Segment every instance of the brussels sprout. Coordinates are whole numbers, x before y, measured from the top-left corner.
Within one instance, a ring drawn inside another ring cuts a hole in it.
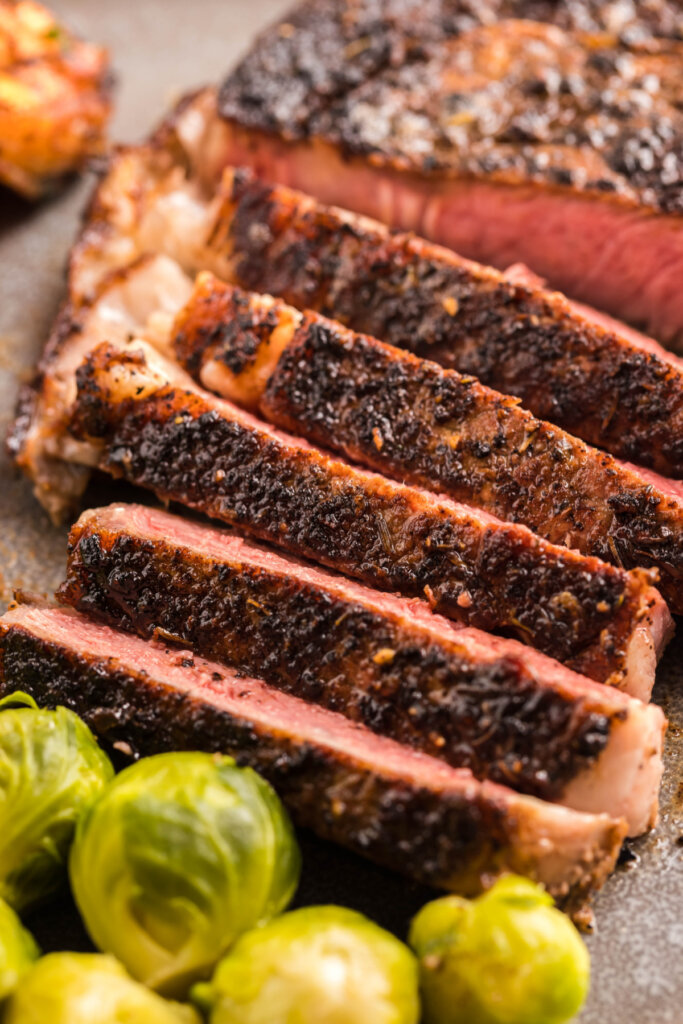
[[[16,986],[20,978],[40,955],[40,951],[32,936],[22,925],[17,915],[7,903],[0,899],[0,1001],[4,1000]]]
[[[7,1003],[3,1024],[120,1024],[199,1024],[199,1017],[191,1007],[169,1002],[133,980],[114,958],[98,954],[54,953],[42,958],[25,976]]]
[[[77,820],[99,794],[113,774],[111,763],[80,718],[62,706],[53,711],[39,709],[33,699],[24,694],[16,693],[0,701],[0,895],[18,912],[52,894],[64,880],[66,860]]]
[[[583,1004],[588,990],[590,962],[586,947],[569,919],[554,908],[552,899],[542,889],[524,878],[507,876],[499,880],[490,891],[471,902],[452,895],[427,904],[412,921],[409,940],[419,959],[425,1024],[562,1024],[575,1015]]]
[[[95,946],[118,957],[135,978],[168,995],[184,996],[193,980],[208,977],[218,959],[242,932],[268,920],[287,906],[296,888],[300,866],[300,855],[289,819],[271,787],[252,770],[237,767],[231,758],[199,753],[172,753],[147,758],[121,772],[79,824],[69,864],[73,893]]]
[[[418,976],[416,961],[405,945],[359,913],[333,906],[306,908],[291,912],[242,937],[219,965],[210,984],[196,985],[192,994],[197,1004],[208,1013],[211,1024],[417,1024],[419,1016]]]

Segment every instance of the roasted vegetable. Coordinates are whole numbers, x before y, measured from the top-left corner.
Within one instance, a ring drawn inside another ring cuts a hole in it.
[[[23,926],[17,915],[5,901],[0,900],[0,1001],[4,1000],[15,988],[19,980],[29,969],[40,954],[38,946],[30,933]]]
[[[138,980],[166,994],[183,997],[192,981],[208,976],[218,959],[242,932],[268,920],[287,906],[297,885],[301,858],[289,820],[273,789],[253,771],[237,767],[231,758],[199,753],[170,753],[147,758],[122,771],[80,824],[70,860],[72,888],[88,931],[100,950],[115,954]]]
[[[64,879],[66,861],[77,821],[100,793],[113,774],[113,768],[86,725],[74,713],[61,706],[54,711],[40,710],[32,699],[23,694],[13,694],[0,701],[0,895],[16,910],[21,910],[53,893]]]
[[[191,1007],[168,1002],[130,978],[122,966],[112,957],[95,954],[55,953],[44,957],[30,970],[8,1001],[3,1024],[106,1024],[199,1024],[199,1018]]]
[[[50,188],[65,174],[81,167],[87,158],[102,152],[105,142],[106,123],[110,110],[110,82],[106,52],[101,47],[79,40],[65,29],[46,8],[32,0],[0,0],[0,181],[30,198],[36,198]]]
[[[560,1024],[575,1016],[586,998],[589,981],[589,957],[585,946],[569,919],[554,908],[552,899],[538,886],[525,879],[507,875],[488,892],[471,902],[451,895],[425,905],[412,922],[409,941],[419,958],[425,1024]]]
[[[417,1024],[419,1013],[417,965],[409,950],[394,937],[358,913],[334,906],[305,908],[286,914],[263,927],[244,935],[219,965],[210,984],[194,986],[193,997],[209,1015],[210,1024]]]

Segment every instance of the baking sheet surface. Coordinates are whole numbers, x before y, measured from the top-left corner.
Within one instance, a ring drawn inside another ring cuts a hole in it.
[[[683,666],[683,641],[681,637],[671,645],[661,668],[655,693],[670,719],[661,823],[652,834],[630,845],[631,856],[595,899],[596,932],[588,938],[593,964],[592,991],[580,1024],[679,1024],[683,1019]],[[288,9],[288,0],[135,0],[107,4],[84,0],[55,0],[51,7],[77,31],[110,47],[118,79],[113,138],[124,142],[141,138],[184,90],[218,79],[247,47],[256,31]],[[92,180],[77,183],[61,196],[36,210],[8,193],[0,192],[0,425],[3,435],[11,417],[18,381],[31,370],[62,294],[64,261]],[[53,591],[64,569],[66,531],[52,527],[32,497],[29,484],[13,476],[3,452],[0,463],[0,600],[7,602],[14,587],[45,594]],[[408,919],[430,894],[347,854],[304,836],[304,875],[298,902],[341,902],[366,912],[404,938]],[[45,950],[58,945],[84,949],[88,942],[66,900],[43,911],[32,924]],[[124,496],[123,489],[100,483],[89,490],[86,503],[91,505]]]

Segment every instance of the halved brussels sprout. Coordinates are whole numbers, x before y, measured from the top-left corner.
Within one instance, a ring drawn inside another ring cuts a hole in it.
[[[199,1024],[199,1017],[191,1007],[169,1002],[133,980],[114,958],[98,954],[54,953],[42,958],[25,976],[7,1003],[2,1024],[110,1024]]]
[[[243,936],[219,965],[210,984],[196,985],[191,996],[209,1015],[210,1024],[417,1024],[419,1017],[418,974],[416,960],[403,943],[360,914],[336,906],[319,906],[293,911]]]
[[[491,890],[471,902],[451,895],[425,905],[412,922],[409,941],[419,958],[425,1024],[561,1024],[574,1016],[583,1004],[589,987],[590,960],[586,947],[569,919],[553,907],[553,899],[540,887],[523,878],[508,875],[497,882]]]
[[[112,765],[83,721],[67,708],[59,707],[54,711],[39,709],[31,697],[16,692],[0,701],[0,895],[15,909],[20,911],[52,894],[64,880],[67,857],[77,821],[100,793],[113,774]]]
[[[32,935],[24,928],[15,912],[4,900],[0,900],[0,1001],[4,1000],[15,987],[22,975],[26,973],[41,953]]]
[[[274,790],[252,770],[238,767],[231,758],[199,753],[171,753],[147,758],[122,771],[79,824],[69,864],[73,891],[86,926],[97,948],[116,955],[137,979],[167,995],[184,996],[193,980],[208,977],[217,960],[242,932],[270,919],[288,905],[299,879],[300,855],[290,822]]]

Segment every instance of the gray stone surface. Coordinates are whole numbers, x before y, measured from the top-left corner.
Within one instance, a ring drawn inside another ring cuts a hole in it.
[[[660,671],[656,694],[670,718],[661,825],[649,836],[631,845],[636,859],[618,870],[595,902],[596,933],[588,938],[593,958],[593,988],[580,1024],[675,1024],[683,1018],[683,645],[680,639],[670,649]],[[110,46],[119,80],[113,136],[124,141],[139,138],[156,122],[165,107],[184,90],[217,78],[243,50],[257,29],[286,9],[288,0],[203,0],[195,5],[181,0],[122,0],[114,4],[94,3],[90,0],[63,0],[52,5],[76,29]],[[7,194],[0,194],[0,426],[4,432],[11,415],[18,380],[30,371],[62,294],[64,262],[90,182],[84,180],[53,201],[35,209]],[[66,531],[52,527],[32,497],[28,483],[13,476],[3,454],[0,464],[0,600],[7,600],[15,587],[47,594],[53,590],[63,570]],[[299,902],[342,902],[364,910],[400,933],[426,894],[420,889],[306,837],[304,877]],[[81,948],[86,941],[67,903],[42,912],[35,926],[46,949],[58,944]],[[112,498],[112,489],[101,485],[88,493],[88,504]]]

